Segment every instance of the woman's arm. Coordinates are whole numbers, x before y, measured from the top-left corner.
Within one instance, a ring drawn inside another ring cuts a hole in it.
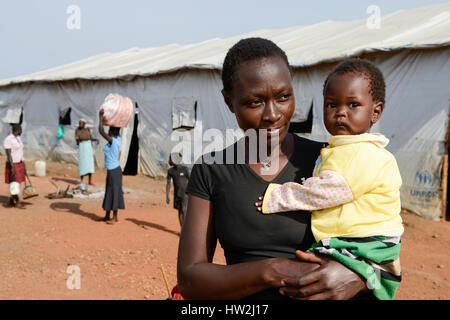
[[[214,216],[212,205],[209,201],[189,194],[188,208],[181,235],[178,253],[178,266],[177,270],[178,284],[182,295],[188,299],[240,299],[272,287],[280,287],[283,279],[291,277],[299,277],[319,267],[319,264],[298,261],[294,259],[278,258],[266,259],[258,261],[242,263],[231,265],[220,265],[212,263],[217,241],[214,229]]]
[[[7,160],[8,162],[11,166],[10,180],[13,181],[15,180],[15,168],[12,160],[11,149],[5,149]]]
[[[79,129],[77,128],[75,131],[75,139],[78,146],[80,142],[79,132]]]
[[[166,203],[169,204],[170,202],[169,196],[170,192],[171,177],[168,172],[166,182]]]
[[[87,129],[89,133],[89,140],[94,141],[98,141],[98,139],[92,137],[92,135],[89,128],[87,128]]]
[[[113,140],[112,139],[109,135],[105,133],[104,128],[104,121],[103,114],[104,116],[104,111],[102,108],[99,112],[99,125],[98,129],[101,136],[104,138],[111,144]]]

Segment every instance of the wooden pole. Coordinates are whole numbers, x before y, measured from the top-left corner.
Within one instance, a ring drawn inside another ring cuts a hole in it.
[[[448,165],[449,157],[447,152],[444,157],[443,169],[442,182],[442,193],[443,191],[442,198],[442,219],[445,220],[449,220],[450,216],[447,212],[447,207],[448,207],[447,203],[448,201],[447,197],[448,187]]]
[[[166,275],[162,264],[161,265],[161,270],[166,286],[169,298],[172,298],[170,289]]]
[[[448,207],[448,200],[447,196],[448,190],[448,178],[449,156],[449,148],[450,126],[450,116],[449,114],[447,125],[447,130],[445,140],[445,151],[444,160],[442,168],[442,220],[450,220],[450,215],[447,211]]]

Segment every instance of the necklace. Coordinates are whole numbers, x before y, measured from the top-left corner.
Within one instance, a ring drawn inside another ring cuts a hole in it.
[[[261,161],[261,162],[263,169],[266,170],[270,168],[271,166],[272,159],[271,161],[271,159],[267,159],[263,161]]]

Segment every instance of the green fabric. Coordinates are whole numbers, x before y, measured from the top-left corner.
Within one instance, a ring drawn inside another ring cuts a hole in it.
[[[57,135],[56,135],[58,139],[61,139],[63,137],[64,133],[64,129],[63,125],[60,125],[57,132]]]
[[[401,244],[389,245],[383,242],[386,238],[384,237],[370,237],[367,242],[360,242],[352,241],[351,237],[344,240],[336,238],[329,239],[329,245],[325,246],[322,242],[316,243],[312,245],[308,252],[319,251],[318,248],[332,249],[331,254],[332,257],[360,275],[367,280],[367,285],[373,292],[376,297],[381,300],[389,300],[393,299],[399,284],[398,276],[392,275],[387,271],[381,272],[379,268],[375,268],[367,261],[369,260],[374,263],[385,266],[399,258]],[[342,253],[343,248],[347,250],[351,253],[362,258],[362,260],[357,260]],[[386,276],[393,278],[389,280]]]

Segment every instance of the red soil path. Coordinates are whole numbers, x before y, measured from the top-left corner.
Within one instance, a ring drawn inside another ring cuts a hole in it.
[[[0,299],[167,299],[168,293],[161,270],[162,264],[171,289],[176,283],[176,261],[180,227],[175,209],[165,203],[165,180],[157,180],[142,176],[124,176],[126,210],[119,211],[119,224],[111,226],[99,220],[105,215],[101,208],[102,199],[46,199],[44,195],[57,191],[51,181],[64,188],[78,184],[77,167],[70,164],[47,162],[47,177],[30,177],[40,196],[26,200],[26,209],[7,208],[8,186],[0,182],[0,282]],[[401,258],[403,271],[403,279],[395,299],[450,299],[450,222],[430,221],[408,212],[402,212],[406,230],[403,238]],[[66,269],[71,265],[80,267],[81,289],[68,289],[66,281],[70,276]],[[93,177],[93,182],[98,187],[104,187],[105,171],[98,168]],[[224,264],[223,252],[219,245],[214,262]],[[5,156],[0,158],[0,174],[2,181]],[[34,162],[26,162],[30,172],[34,171]]]

